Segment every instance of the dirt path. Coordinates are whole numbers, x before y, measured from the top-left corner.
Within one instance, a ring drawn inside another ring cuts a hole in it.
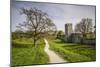
[[[49,63],[60,63],[67,62],[65,60],[60,57],[53,51],[49,49],[49,45],[47,40],[45,39],[44,38],[45,44],[45,48],[44,49],[47,54],[48,54],[49,58]]]

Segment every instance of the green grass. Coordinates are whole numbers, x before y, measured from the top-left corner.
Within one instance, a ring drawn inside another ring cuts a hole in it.
[[[55,40],[48,40],[51,47],[50,49],[55,51],[56,52],[62,57],[66,60],[70,62],[82,62],[85,61],[83,62],[88,61],[95,61],[96,59],[96,51],[95,46],[88,45],[84,45],[72,43],[65,43],[62,41],[57,39]]]
[[[23,47],[25,48],[28,47],[32,47],[33,45],[32,39],[30,38],[26,39],[28,38],[19,38],[21,39],[12,40],[12,46],[15,47],[22,48],[20,47],[24,48]]]
[[[11,63],[12,61],[12,66],[17,65],[24,65],[37,64],[44,64],[48,63],[49,60],[47,55],[44,51],[44,46],[45,44],[43,40],[40,40],[38,43],[38,47],[36,48],[31,46],[34,44],[32,43],[31,39],[22,39],[21,42],[18,38],[17,40],[14,40],[12,44],[13,45],[12,48],[12,58]]]

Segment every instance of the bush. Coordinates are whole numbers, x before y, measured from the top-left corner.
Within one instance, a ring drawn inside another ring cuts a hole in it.
[[[21,38],[20,39],[12,40],[12,47],[17,47],[21,48],[24,47],[22,48],[32,47],[33,45],[33,43],[31,39]]]

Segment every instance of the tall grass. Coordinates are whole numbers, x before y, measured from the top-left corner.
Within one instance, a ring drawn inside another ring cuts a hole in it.
[[[25,39],[19,39],[13,40],[12,47],[12,56],[11,63],[12,61],[12,66],[20,65],[24,65],[37,64],[44,64],[48,63],[48,57],[46,53],[44,51],[44,46],[45,44],[43,40],[40,40],[38,43],[38,47],[37,48],[33,47],[33,41],[32,43],[31,39],[27,39],[23,38]]]

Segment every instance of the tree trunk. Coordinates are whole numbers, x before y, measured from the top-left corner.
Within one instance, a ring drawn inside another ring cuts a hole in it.
[[[34,37],[34,45],[33,43],[34,47],[36,47],[36,41]]]
[[[83,38],[86,38],[86,33],[83,33]]]

